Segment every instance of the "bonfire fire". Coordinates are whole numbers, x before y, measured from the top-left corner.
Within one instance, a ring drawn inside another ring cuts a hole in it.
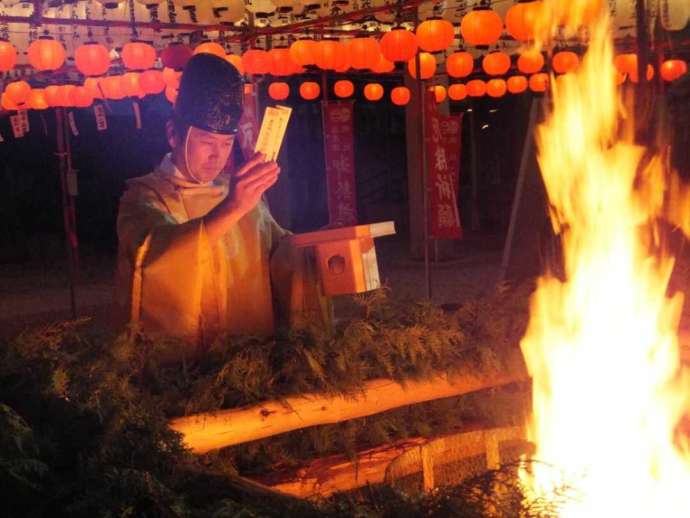
[[[589,49],[578,70],[559,79],[553,86],[553,105],[545,123],[538,129],[538,159],[550,203],[552,224],[562,239],[565,282],[547,273],[540,280],[531,304],[530,325],[521,345],[533,382],[533,412],[529,436],[536,446],[534,457],[550,466],[535,465],[530,473],[523,473],[534,495],[546,498],[557,488],[567,486],[569,497],[558,513],[565,517],[661,516],[690,517],[690,454],[676,430],[689,402],[688,380],[680,366],[677,333],[683,296],[667,297],[667,286],[674,263],[673,257],[662,253],[656,225],[667,210],[663,201],[679,195],[667,191],[679,182],[665,182],[660,160],[655,160],[641,172],[638,167],[644,150],[625,138],[626,114],[616,85],[609,20],[603,11],[589,25]],[[583,2],[552,1],[551,5],[575,4],[576,13],[583,13]]]

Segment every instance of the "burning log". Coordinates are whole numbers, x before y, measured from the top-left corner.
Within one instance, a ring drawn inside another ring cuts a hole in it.
[[[442,375],[432,379],[399,383],[389,379],[377,379],[367,382],[357,395],[342,395],[304,394],[280,400],[267,401],[253,406],[208,412],[172,419],[169,424],[171,428],[183,435],[185,444],[196,453],[204,453],[211,450],[260,439],[312,426],[330,424],[367,416],[403,406],[456,396],[528,379],[518,350],[511,350],[503,364],[511,367],[484,366],[481,362],[473,369],[464,369],[462,373],[451,376]],[[478,351],[466,351],[469,358]]]

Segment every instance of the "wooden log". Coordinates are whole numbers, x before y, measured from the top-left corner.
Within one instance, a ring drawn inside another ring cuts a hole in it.
[[[456,396],[528,379],[519,353],[516,349],[503,364],[512,366],[498,372],[494,367],[476,368],[450,378],[445,375],[422,381],[409,381],[404,385],[388,379],[378,379],[367,382],[361,392],[353,396],[313,394],[305,394],[289,398],[264,402],[253,406],[202,413],[173,419],[169,423],[170,427],[184,436],[184,442],[194,453],[203,453],[215,449],[247,442],[317,425],[331,424],[379,413],[398,407],[444,398]]]

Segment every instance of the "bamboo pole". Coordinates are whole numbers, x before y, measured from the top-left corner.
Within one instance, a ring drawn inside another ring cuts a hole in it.
[[[519,352],[515,350],[507,365],[521,365],[517,367],[500,371],[487,368],[478,368],[453,377],[442,375],[428,380],[408,381],[403,385],[389,379],[378,379],[367,382],[357,395],[327,395],[315,393],[290,397],[282,401],[277,400],[267,401],[253,406],[202,413],[173,419],[169,422],[171,428],[183,435],[184,443],[196,453],[204,453],[211,450],[247,442],[317,425],[331,424],[375,414],[403,406],[465,394],[528,379]]]

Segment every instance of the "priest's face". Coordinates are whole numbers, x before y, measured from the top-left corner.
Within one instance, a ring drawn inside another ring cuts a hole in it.
[[[192,180],[202,183],[211,182],[222,172],[230,156],[235,139],[235,135],[223,135],[210,132],[194,127],[190,127],[186,138],[177,139],[174,152],[183,160],[179,160],[186,166],[182,172]]]

